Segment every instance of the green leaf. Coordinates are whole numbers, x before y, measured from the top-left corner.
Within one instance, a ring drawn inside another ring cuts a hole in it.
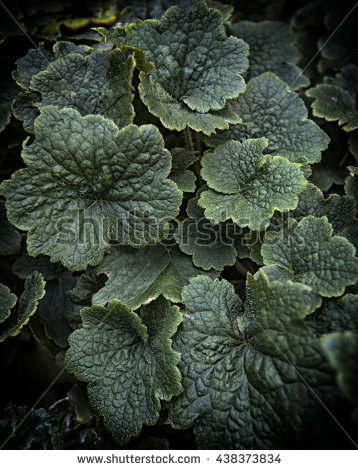
[[[113,122],[100,116],[83,117],[75,110],[67,108],[60,110],[47,106],[35,122],[36,140],[23,150],[23,159],[29,167],[13,174],[12,179],[2,183],[0,189],[7,198],[7,207],[10,220],[19,228],[29,231],[27,240],[29,255],[49,254],[52,261],[60,261],[71,270],[82,270],[89,264],[98,265],[111,238],[122,243],[140,247],[165,238],[169,230],[168,221],[177,215],[182,196],[175,183],[167,179],[171,165],[170,153],[163,148],[163,139],[156,127],[150,125],[138,127],[130,125],[119,131]]]
[[[352,244],[345,238],[338,236],[332,236],[333,229],[326,217],[317,218],[309,216],[302,219],[299,223],[293,219],[289,219],[287,225],[278,232],[267,232],[264,241],[261,251],[266,267],[262,268],[271,280],[278,279],[280,275],[297,282],[301,282],[309,286],[321,296],[333,297],[342,295],[346,286],[354,284],[358,279],[358,260],[355,256],[355,250]]]
[[[177,367],[180,357],[171,347],[171,338],[181,321],[181,315],[177,306],[170,307],[169,301],[162,298],[142,308],[140,317],[116,300],[112,300],[106,308],[98,306],[83,309],[81,313],[84,327],[72,333],[69,339],[70,347],[66,355],[66,367],[81,380],[89,382],[88,393],[91,405],[95,411],[103,416],[106,427],[119,443],[125,443],[131,437],[139,434],[143,424],[152,425],[159,419],[160,400],[168,400],[182,391],[179,371]]]
[[[220,145],[213,150],[205,151],[202,161],[202,167],[201,175],[211,189],[202,193],[198,204],[205,209],[205,217],[215,224],[231,219],[240,226],[258,230],[264,228],[269,225],[269,219],[276,209],[282,211],[296,208],[298,201],[298,195],[305,188],[306,182],[299,164],[289,162],[286,158],[261,155],[268,143],[265,138],[259,139],[249,139],[241,143],[233,140]]]
[[[23,122],[23,126],[25,131],[32,133],[34,132],[34,122],[39,113],[38,109],[36,105],[38,103],[41,101],[41,97],[39,93],[32,92],[27,90],[18,94],[17,99],[13,102],[12,107],[13,112],[15,117]]]
[[[21,329],[29,320],[31,315],[35,313],[39,301],[45,294],[45,282],[41,274],[35,272],[26,279],[24,290],[19,299],[17,307],[12,311],[10,315],[2,315],[4,321],[0,322],[0,343],[10,336],[14,336],[18,334]],[[11,303],[8,300],[8,305]],[[14,299],[12,301],[13,304]]]
[[[190,166],[196,161],[198,160],[199,156],[197,153],[188,150],[184,148],[179,147],[175,147],[170,150],[172,157],[172,170],[169,176],[177,185],[180,190],[184,192],[195,192],[196,188],[196,176],[192,171],[187,169]]]
[[[227,127],[227,122],[234,118],[232,114],[224,110],[216,120],[215,112],[224,109],[228,99],[234,98],[244,91],[245,84],[241,74],[247,67],[247,43],[234,37],[226,37],[221,15],[218,10],[209,9],[203,0],[196,0],[189,12],[176,6],[167,10],[160,23],[152,20],[138,21],[123,27],[115,27],[109,32],[99,27],[99,32],[119,46],[124,46],[143,50],[146,60],[154,64],[155,68],[151,72],[142,71],[139,89],[143,101],[149,108],[152,113],[160,118],[164,126],[170,129],[183,130],[187,125],[198,131],[209,133],[218,127]],[[210,111],[214,111],[205,116]]]
[[[74,330],[82,327],[82,322],[80,312],[83,307],[90,307],[92,304],[92,296],[103,287],[107,278],[103,275],[91,277],[85,274],[83,274],[78,280],[75,287],[67,292],[68,298],[68,303],[65,314],[72,329]]]
[[[237,112],[242,118],[243,123],[236,126],[231,126],[229,130],[221,132],[209,138],[204,138],[205,143],[211,146],[217,145],[232,139],[242,141],[248,138],[257,138],[264,137],[269,141],[267,150],[271,155],[287,157],[292,162],[304,163],[303,157],[306,157],[309,163],[319,162],[321,158],[321,151],[327,148],[329,141],[328,137],[315,122],[307,118],[307,110],[303,101],[296,93],[289,89],[288,85],[273,74],[268,72],[258,77],[251,79],[247,86],[246,92],[231,103],[233,111]]]
[[[345,191],[347,195],[353,197],[356,203],[357,208],[358,206],[358,178],[356,177],[348,176],[345,181]]]
[[[14,307],[17,301],[17,298],[15,294],[11,293],[10,289],[6,286],[2,284],[0,284],[0,320],[1,324],[3,322],[9,317],[12,307]]]
[[[348,294],[338,299],[331,299],[324,301],[322,307],[311,315],[307,317],[307,322],[316,335],[319,336],[336,331],[342,332],[346,330],[352,330],[358,333],[358,295]]]
[[[240,21],[229,26],[230,32],[235,36],[242,39],[249,44],[249,60],[250,64],[249,69],[245,77],[246,81],[265,72],[273,72],[282,80],[286,82],[292,90],[309,85],[309,80],[302,73],[301,69],[296,65],[299,60],[300,56],[299,52],[294,43],[295,39],[288,25],[282,22],[265,20],[260,22],[244,21]]]
[[[312,104],[313,115],[319,117],[326,119],[328,121],[338,121],[339,125],[343,126],[343,129],[348,132],[358,128],[358,111],[355,107],[355,102],[349,94],[344,89],[334,85],[320,84],[310,89],[305,93],[310,97],[315,98],[315,100]]]
[[[302,296],[310,290],[300,283],[268,283],[266,276],[260,273],[258,279],[248,276],[245,305],[243,313],[240,299],[227,281],[212,281],[203,275],[193,279],[183,293],[186,313],[176,336],[174,346],[183,356],[179,365],[183,378],[184,393],[173,401],[168,420],[175,428],[187,428],[194,425],[199,448],[214,449],[244,449],[281,448],[298,443],[305,427],[308,433],[317,428],[317,418],[323,411],[316,397],[322,399],[332,379],[329,367],[324,360],[317,341],[304,322],[307,310]]]
[[[21,236],[20,234],[7,219],[4,201],[0,200],[0,256],[6,256],[16,254],[20,251],[21,245]]]
[[[12,102],[15,98],[19,90],[19,88],[12,78],[11,79],[11,75],[8,79],[4,79],[0,80],[0,132],[3,131],[6,126],[10,121],[11,113],[11,106]]]
[[[63,56],[50,63],[46,69],[31,78],[30,87],[32,91],[41,93],[42,99],[41,103],[37,103],[37,107],[41,110],[44,106],[53,105],[61,107],[70,107],[78,110],[81,115],[99,114],[106,118],[112,119],[118,127],[123,127],[133,121],[134,113],[132,105],[132,95],[130,90],[134,61],[132,53],[117,50],[116,51],[94,52],[87,56],[76,53]]]
[[[351,332],[345,332],[343,333],[334,333],[321,337],[321,345],[330,363],[337,370],[337,381],[340,388],[346,397],[351,401],[354,406],[354,416],[356,421],[358,418],[358,376],[357,372],[358,356],[358,335]]]
[[[298,221],[309,215],[316,217],[321,217],[326,216],[333,229],[333,235],[337,235],[345,237],[353,244],[357,247],[358,243],[358,221],[356,217],[357,211],[353,198],[345,196],[340,196],[336,194],[332,194],[325,200],[323,194],[314,184],[309,183],[307,187],[299,196],[299,201],[296,209],[290,215]]]
[[[193,261],[195,265],[206,270],[213,268],[221,271],[226,266],[230,266],[234,264],[237,256],[241,258],[248,256],[248,251],[244,243],[242,230],[232,223],[213,225],[204,217],[204,210],[197,204],[201,193],[208,188],[204,184],[197,192],[194,198],[190,199],[187,206],[187,213],[189,218],[184,220],[177,228],[175,234],[175,238],[179,245],[181,251],[193,257]]]
[[[25,243],[23,243],[20,255],[16,260],[12,267],[12,272],[21,279],[25,279],[29,276],[35,271],[36,271],[42,274],[45,280],[53,280],[59,277],[65,272],[65,268],[59,263],[51,263],[49,257],[41,255],[36,257],[33,257],[28,254]]]
[[[104,272],[108,277],[106,285],[93,296],[93,304],[104,305],[113,298],[117,298],[131,309],[135,309],[144,304],[156,298],[161,294],[166,298],[174,302],[180,302],[182,288],[189,283],[189,279],[204,272],[194,266],[190,257],[182,253],[175,247],[166,247],[162,245],[157,245],[139,249],[128,247],[112,247],[110,254],[106,256],[96,271],[98,275]],[[214,278],[217,274],[213,271],[210,275]]]
[[[16,81],[23,89],[28,89],[30,85],[30,81],[32,76],[41,71],[46,69],[47,65],[52,61],[54,57],[52,53],[43,48],[43,43],[40,43],[36,49],[30,49],[26,55],[16,61],[17,66],[17,70],[13,74]]]

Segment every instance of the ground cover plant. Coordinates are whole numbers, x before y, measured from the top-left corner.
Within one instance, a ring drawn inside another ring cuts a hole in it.
[[[1,27],[0,206],[0,349],[1,355],[0,448],[8,449],[223,449],[357,448],[358,392],[358,218],[358,54],[356,29],[358,10],[353,2],[322,1],[224,2],[213,0],[143,1],[29,2],[19,0],[4,7]]]

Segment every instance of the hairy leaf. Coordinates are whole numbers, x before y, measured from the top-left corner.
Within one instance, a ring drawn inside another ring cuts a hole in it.
[[[319,117],[326,119],[328,121],[338,121],[339,125],[343,126],[343,129],[348,132],[358,128],[358,111],[355,106],[355,102],[349,94],[344,89],[334,85],[324,84],[318,84],[318,85],[310,89],[306,92],[307,96],[314,98],[316,99],[312,104],[313,115]]]
[[[319,336],[336,331],[342,332],[348,330],[352,330],[358,333],[358,295],[348,294],[338,299],[331,299],[324,301],[322,307],[311,315],[307,317],[307,322],[316,335]]]
[[[174,347],[183,355],[179,366],[182,374],[184,391],[174,402],[169,414],[169,422],[176,428],[187,428],[194,425],[199,448],[214,449],[236,449],[279,448],[290,445],[290,440],[297,442],[302,438],[302,428],[306,426],[308,434],[315,426],[314,417],[322,414],[323,410],[316,396],[321,398],[332,379],[328,365],[324,361],[317,341],[303,321],[308,311],[302,297],[309,289],[298,283],[268,283],[266,276],[261,273],[257,279],[248,276],[244,313],[239,298],[227,281],[212,281],[203,275],[193,279],[184,291],[183,298],[187,312],[176,336]]]
[[[306,182],[299,164],[291,163],[285,158],[277,156],[261,155],[268,143],[266,139],[248,139],[241,143],[233,140],[220,145],[213,150],[206,151],[202,160],[202,176],[211,189],[202,193],[198,204],[205,209],[205,216],[213,223],[223,222],[230,218],[240,226],[258,230],[268,226],[270,218],[276,209],[281,211],[293,209],[297,206],[299,193],[305,188]]]
[[[10,289],[6,286],[2,284],[0,284],[0,322],[4,321],[9,317],[12,307],[14,307],[17,301],[17,298],[15,294],[11,293]]]
[[[1,190],[6,197],[9,219],[19,228],[29,231],[27,240],[29,255],[49,254],[52,261],[61,261],[68,269],[82,270],[89,264],[95,265],[100,262],[111,237],[123,244],[142,246],[165,238],[168,231],[168,221],[177,214],[182,195],[174,183],[166,178],[170,171],[171,159],[169,152],[163,148],[163,140],[158,130],[150,125],[138,127],[130,125],[119,131],[113,122],[100,116],[83,117],[75,110],[67,108],[59,110],[54,107],[46,107],[35,123],[36,140],[23,150],[23,158],[29,168],[15,173],[11,179],[2,183]]]
[[[230,25],[229,30],[235,36],[242,39],[249,44],[249,57],[250,65],[247,73],[244,79],[255,77],[265,72],[273,72],[282,80],[286,82],[290,88],[295,89],[309,85],[308,79],[302,73],[301,69],[296,65],[300,56],[298,49],[294,45],[295,39],[288,25],[278,21],[265,20],[260,22],[242,21]]]
[[[171,338],[181,321],[181,315],[177,306],[171,307],[169,301],[161,298],[151,304],[142,308],[140,317],[118,301],[113,299],[106,308],[98,306],[84,308],[81,313],[84,327],[72,333],[69,339],[70,347],[66,355],[66,367],[82,381],[89,382],[88,391],[90,402],[95,411],[103,416],[106,427],[120,443],[125,443],[133,436],[139,434],[143,424],[152,425],[159,419],[160,399],[169,400],[181,392],[180,375],[177,365],[180,355],[171,349]]]
[[[235,98],[245,90],[245,84],[241,74],[247,67],[247,43],[234,37],[226,37],[220,12],[208,8],[203,0],[195,0],[191,9],[187,11],[178,7],[173,7],[167,10],[160,23],[152,20],[138,21],[124,27],[117,27],[108,32],[100,28],[100,32],[117,45],[139,49],[144,52],[145,59],[154,64],[155,68],[150,72],[142,71],[139,89],[143,101],[149,108],[152,113],[160,118],[164,126],[172,129],[181,130],[188,126],[198,131],[209,133],[218,127],[223,129],[234,116],[224,110],[216,116],[214,112],[224,109],[227,99]],[[210,111],[214,111],[205,116]]]
[[[184,192],[195,192],[196,188],[196,176],[192,171],[187,169],[187,168],[199,159],[199,155],[194,152],[188,150],[184,148],[176,147],[170,150],[172,157],[172,170],[169,176],[177,185],[180,190]]]
[[[188,201],[187,212],[189,219],[185,219],[178,227],[175,234],[175,238],[179,244],[180,250],[188,255],[192,255],[194,264],[206,270],[213,268],[221,271],[226,266],[230,266],[234,264],[237,256],[241,258],[248,256],[248,251],[245,245],[243,235],[243,230],[232,223],[213,225],[204,217],[204,210],[197,204],[201,193],[207,189],[205,185],[197,191],[196,196]]]
[[[3,320],[0,324],[0,343],[10,336],[15,336],[29,320],[31,315],[35,313],[38,303],[38,302],[45,294],[44,288],[46,284],[41,274],[35,272],[25,280],[25,288],[18,301],[18,304],[10,314],[11,315],[3,316]]]
[[[190,278],[204,273],[194,266],[190,257],[182,253],[175,247],[168,247],[157,245],[139,249],[128,247],[113,247],[97,269],[97,274],[104,273],[109,277],[103,288],[93,296],[93,303],[103,305],[115,297],[132,309],[136,309],[141,305],[155,299],[161,294],[166,298],[174,302],[180,302],[182,288],[189,283]],[[211,276],[215,277],[216,273],[212,271]]]
[[[332,236],[333,229],[326,217],[317,218],[309,216],[302,219],[299,223],[293,219],[289,219],[287,225],[278,232],[267,232],[261,250],[265,266],[263,270],[268,276],[270,280],[281,279],[288,279],[308,285],[321,296],[330,297],[339,296],[343,294],[345,287],[353,284],[358,281],[358,260],[355,256],[355,250],[352,244],[345,238],[338,236]]]
[[[232,109],[242,117],[243,124],[231,127],[226,131],[218,132],[217,135],[204,139],[208,145],[214,146],[232,139],[243,141],[244,139],[265,137],[268,141],[268,153],[288,158],[292,162],[304,163],[304,157],[311,163],[319,162],[321,158],[321,151],[327,148],[329,141],[328,137],[315,122],[307,118],[307,110],[305,104],[296,93],[290,90],[287,84],[271,73],[268,72],[250,80],[245,93],[232,102]]]

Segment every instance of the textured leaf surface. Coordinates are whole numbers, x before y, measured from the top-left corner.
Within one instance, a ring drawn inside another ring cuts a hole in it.
[[[49,105],[55,105],[61,107],[70,107],[78,110],[81,115],[99,114],[114,121],[118,127],[123,127],[133,121],[134,112],[131,104],[132,98],[130,87],[134,62],[132,55],[128,52],[116,50],[115,51],[95,52],[87,56],[76,53],[64,56],[50,63],[46,69],[32,77],[30,84],[31,90],[41,93],[42,101],[37,105],[40,109]]]
[[[294,36],[287,24],[277,21],[265,21],[256,22],[248,21],[240,21],[229,26],[229,30],[235,36],[242,39],[249,44],[249,69],[244,78],[248,80],[265,72],[273,72],[282,80],[286,82],[290,88],[295,89],[308,85],[309,81],[302,73],[301,69],[296,65],[300,56],[298,49],[294,46]]]
[[[11,103],[15,98],[19,90],[19,88],[10,76],[8,80],[0,80],[0,133],[10,121],[11,113]]]
[[[37,271],[42,274],[45,280],[52,280],[57,278],[64,273],[65,269],[60,263],[51,263],[49,257],[41,255],[36,257],[30,256],[27,252],[26,245],[23,243],[20,255],[16,260],[12,268],[12,272],[21,279],[25,279],[29,276],[35,271]]]
[[[237,256],[241,258],[248,256],[248,251],[245,245],[242,230],[234,224],[227,224],[223,223],[216,225],[212,225],[204,216],[204,210],[197,204],[201,193],[208,188],[205,185],[198,190],[194,198],[190,199],[187,206],[187,213],[189,218],[184,220],[178,227],[176,231],[175,236],[181,250],[188,255],[192,255],[194,264],[206,270],[213,268],[221,271],[226,266],[230,266],[234,264]]]
[[[45,282],[41,274],[35,272],[26,279],[24,291],[19,298],[17,306],[5,320],[0,325],[0,343],[10,336],[15,336],[20,330],[29,320],[31,315],[35,313],[39,301],[45,294]]]
[[[358,279],[358,260],[355,256],[355,250],[352,244],[342,237],[332,235],[332,227],[325,217],[319,218],[308,216],[298,222],[290,218],[285,227],[278,232],[267,232],[261,250],[264,262],[267,267],[262,268],[268,275],[270,280],[278,279],[280,275],[297,282],[301,282],[311,287],[322,296],[330,297],[342,295],[346,286],[354,284]]]
[[[182,195],[174,183],[166,178],[170,172],[171,162],[170,153],[163,148],[163,140],[158,130],[153,126],[128,126],[120,131],[112,121],[96,116],[83,117],[75,110],[67,108],[60,110],[48,106],[36,121],[36,140],[23,150],[23,158],[29,167],[14,174],[12,178],[1,185],[2,192],[7,198],[7,206],[10,220],[21,229],[28,230],[28,250],[31,255],[48,254],[53,261],[61,261],[66,267],[76,270],[84,269],[88,264],[96,265],[101,261],[105,247],[109,245],[109,237],[122,243],[140,246],[165,238],[168,230],[168,221],[177,214]]]
[[[151,304],[142,308],[140,317],[116,300],[112,300],[106,308],[98,306],[83,309],[81,313],[84,327],[74,332],[69,339],[70,347],[66,356],[67,368],[83,381],[89,382],[88,393],[91,404],[95,411],[103,416],[106,427],[120,443],[125,443],[132,436],[139,434],[143,424],[152,425],[159,419],[160,399],[169,400],[181,392],[180,375],[177,365],[181,356],[171,348],[171,338],[181,321],[181,315],[177,306],[171,307],[167,300],[161,298]]]
[[[298,194],[305,188],[306,182],[299,165],[289,162],[286,158],[267,155],[263,156],[262,153],[267,145],[267,139],[249,139],[241,143],[236,141],[230,141],[220,145],[213,150],[206,151],[202,159],[202,169],[201,174],[211,190],[203,192],[199,200],[199,205],[205,208],[205,216],[213,223],[222,222],[230,218],[240,226],[258,230],[264,228],[269,225],[269,219],[276,209],[281,211],[296,208],[298,201]]]
[[[196,188],[196,177],[193,171],[186,169],[191,165],[199,158],[199,155],[184,148],[176,147],[170,150],[172,157],[172,170],[169,177],[175,182],[180,190],[184,192],[195,192]]]
[[[308,417],[321,414],[323,410],[310,389],[322,398],[321,392],[332,380],[316,339],[303,321],[307,312],[302,296],[309,289],[303,285],[289,282],[285,284],[269,283],[261,272],[258,279],[248,278],[244,313],[241,312],[241,303],[232,286],[226,281],[214,281],[202,276],[193,279],[185,290],[183,298],[187,312],[177,334],[174,347],[183,355],[179,366],[183,377],[183,394],[176,398],[169,414],[169,421],[177,428],[186,428],[194,424],[199,447],[214,449],[242,449],[274,448],[288,445],[294,434],[297,443],[303,420],[308,430],[315,427],[316,423],[307,424]]]
[[[319,117],[326,119],[328,121],[338,121],[339,125],[343,126],[343,129],[348,132],[358,128],[358,111],[355,107],[355,102],[349,94],[344,89],[334,85],[320,84],[315,87],[310,89],[306,93],[308,96],[316,99],[312,104],[313,115]]]
[[[0,256],[4,256],[16,254],[20,251],[21,245],[21,235],[7,219],[4,201],[0,200]]]
[[[321,338],[321,344],[331,364],[337,371],[337,381],[342,391],[346,396],[354,405],[354,414],[356,421],[358,417],[358,376],[357,372],[358,364],[358,335],[351,332],[346,332],[342,333],[333,333]]]
[[[220,11],[208,9],[204,1],[196,0],[189,12],[176,6],[167,10],[160,23],[151,20],[135,22],[128,26],[115,28],[108,33],[100,31],[117,45],[125,45],[139,49],[144,52],[146,60],[154,64],[155,68],[151,73],[142,72],[140,90],[142,99],[152,113],[160,118],[164,126],[181,131],[186,126],[209,133],[207,127],[223,127],[219,117],[216,123],[215,114],[204,116],[201,114],[224,109],[227,99],[235,98],[245,90],[245,84],[241,74],[247,67],[247,44],[243,41],[233,37],[226,38]]]
[[[356,217],[356,207],[353,198],[345,196],[340,196],[334,193],[325,200],[321,191],[316,187],[310,183],[304,191],[299,196],[299,201],[296,209],[290,215],[298,221],[309,215],[316,217],[326,216],[333,229],[333,235],[345,236],[349,241],[357,247],[358,241],[358,221]]]
[[[16,304],[17,300],[17,298],[15,294],[11,293],[10,289],[6,286],[2,284],[0,284],[0,322],[2,322],[7,318],[9,317],[12,307]]]
[[[23,122],[23,126],[26,131],[33,133],[34,129],[34,122],[39,113],[38,109],[36,105],[38,103],[41,101],[41,97],[39,93],[31,92],[33,91],[26,91],[28,90],[18,93],[17,99],[13,103],[12,107],[15,117]]]
[[[248,138],[256,138],[265,137],[268,141],[267,153],[285,157],[294,162],[304,163],[303,157],[306,157],[309,163],[319,162],[321,158],[321,151],[327,148],[329,141],[328,137],[315,122],[307,118],[307,109],[302,99],[294,92],[290,90],[287,84],[271,73],[265,73],[258,77],[251,79],[247,86],[245,93],[231,103],[232,109],[239,114],[243,121],[240,125],[232,126],[226,131],[219,132],[214,136],[204,139],[207,144],[213,146],[232,139],[242,141]]]
[[[358,332],[358,295],[348,294],[338,299],[330,299],[325,301],[322,307],[311,315],[307,317],[308,324],[317,336],[337,331],[342,332],[348,330]]]
[[[130,308],[135,309],[146,302],[156,298],[161,294],[168,299],[174,302],[180,302],[182,288],[189,283],[190,278],[204,273],[194,265],[190,257],[182,253],[177,248],[158,245],[139,249],[128,247],[113,247],[109,255],[105,257],[101,264],[97,269],[97,274],[104,273],[108,276],[108,280],[103,288],[93,296],[93,303],[103,305],[115,297]],[[211,277],[216,277],[214,271]]]

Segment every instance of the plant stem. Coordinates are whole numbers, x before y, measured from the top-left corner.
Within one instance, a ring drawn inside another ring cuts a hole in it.
[[[190,130],[188,126],[184,129],[184,134],[186,143],[188,150],[193,151],[194,151],[194,147]]]
[[[238,271],[239,275],[240,274],[244,277],[246,277],[247,271],[248,271],[237,259],[233,267]]]
[[[200,134],[199,132],[195,132],[195,141],[196,149],[199,153],[200,155],[201,153],[201,139]]]

